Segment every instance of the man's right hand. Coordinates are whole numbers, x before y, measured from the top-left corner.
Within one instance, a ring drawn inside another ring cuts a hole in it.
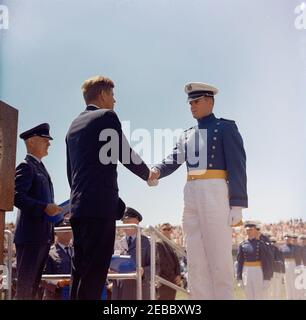
[[[160,175],[160,170],[158,168],[154,167],[150,169],[150,173],[149,177],[147,181],[147,184],[150,186],[154,186],[158,185],[158,179]]]
[[[48,204],[44,211],[47,215],[52,216],[56,215],[63,211],[63,209],[56,204],[55,203],[52,203]]]

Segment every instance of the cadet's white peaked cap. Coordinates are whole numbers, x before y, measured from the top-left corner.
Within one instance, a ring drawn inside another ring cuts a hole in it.
[[[184,89],[186,94],[188,95],[188,102],[190,102],[199,99],[204,96],[208,96],[212,97],[217,94],[219,90],[215,87],[211,85],[205,83],[199,82],[192,82],[186,84]]]

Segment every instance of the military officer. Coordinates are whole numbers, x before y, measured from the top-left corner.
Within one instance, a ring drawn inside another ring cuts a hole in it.
[[[270,246],[273,251],[273,275],[270,294],[271,299],[276,300],[281,300],[281,296],[283,279],[285,272],[285,265],[284,258],[282,253],[279,249],[277,245],[277,242],[275,237],[270,237]]]
[[[303,271],[302,249],[298,242],[298,235],[294,234],[293,237],[293,244],[295,247],[295,257],[296,267],[295,271],[296,277],[299,273],[300,275]],[[296,293],[296,299],[301,300],[302,300],[304,295],[304,291],[301,287],[300,289],[299,286],[295,285]]]
[[[256,221],[246,221],[244,225],[246,229],[248,239],[244,241],[239,245],[237,259],[237,276],[238,284],[245,289],[246,297],[249,300],[260,300],[266,298],[266,292],[270,285],[270,281],[273,275],[271,256],[268,246],[261,240],[257,239]]]
[[[295,235],[288,233],[284,235],[284,239],[286,243],[280,247],[280,252],[281,251],[284,257],[285,261],[285,277],[286,295],[288,300],[294,300],[298,299],[297,291],[295,287],[295,282],[296,276],[295,272],[297,264],[299,266],[301,261],[299,252],[296,250],[296,246],[293,244]]]
[[[242,222],[242,209],[248,207],[248,202],[246,182],[246,157],[242,138],[234,121],[216,117],[213,113],[214,101],[219,89],[204,83],[188,83],[185,87],[192,116],[197,120],[197,125],[185,131],[179,140],[171,154],[159,164],[151,169],[155,174],[152,178],[160,179],[173,173],[182,163],[186,162],[187,168],[187,182],[184,189],[184,199],[183,228],[186,238],[188,266],[188,283],[192,299],[233,299],[233,280],[232,241],[232,227]]]
[[[302,255],[303,266],[306,267],[306,235],[301,235],[300,237],[301,245],[302,251],[301,249]]]
[[[53,216],[57,215],[62,209],[54,203],[54,194],[51,179],[41,159],[48,155],[49,142],[52,138],[49,133],[49,124],[43,123],[21,134],[20,138],[24,140],[27,148],[27,155],[24,161],[17,166],[15,180],[15,197],[14,204],[19,209],[16,224],[16,230],[14,240],[16,246],[17,266],[17,299],[35,299],[38,291],[38,287],[48,254],[50,246],[53,241]]]
[[[302,235],[299,237],[301,246],[301,251],[303,266],[303,271],[305,274],[306,270],[306,235]],[[304,293],[303,298],[305,301],[306,297],[306,284],[304,281]],[[305,277],[302,278],[305,279]]]

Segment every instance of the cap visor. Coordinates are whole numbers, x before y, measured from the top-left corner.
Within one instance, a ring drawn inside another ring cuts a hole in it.
[[[47,135],[40,135],[40,136],[45,138],[49,138],[49,140],[53,140],[53,138],[51,136]]]
[[[195,101],[200,99],[204,97],[204,94],[203,96],[193,98],[189,98],[188,97],[187,102]]]

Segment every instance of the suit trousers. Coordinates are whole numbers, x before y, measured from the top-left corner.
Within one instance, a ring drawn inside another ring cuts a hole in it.
[[[234,281],[232,251],[232,229],[228,224],[228,220],[230,209],[227,183],[224,179],[188,180],[184,188],[184,196],[183,229],[186,239],[187,255],[188,283],[191,299],[206,299],[210,300],[219,299],[223,300],[228,299],[233,299],[233,285]]]
[[[39,286],[41,279],[42,274],[47,260],[50,247],[50,244],[43,244],[16,244],[17,270],[17,285],[16,300],[26,300],[37,299],[37,295]]]
[[[102,292],[105,284],[110,263],[114,248],[115,232],[116,223],[115,220],[108,220],[92,218],[84,218],[73,218],[70,220],[73,233],[74,254],[72,258],[72,280],[70,292],[70,298],[73,300],[101,300]]]

